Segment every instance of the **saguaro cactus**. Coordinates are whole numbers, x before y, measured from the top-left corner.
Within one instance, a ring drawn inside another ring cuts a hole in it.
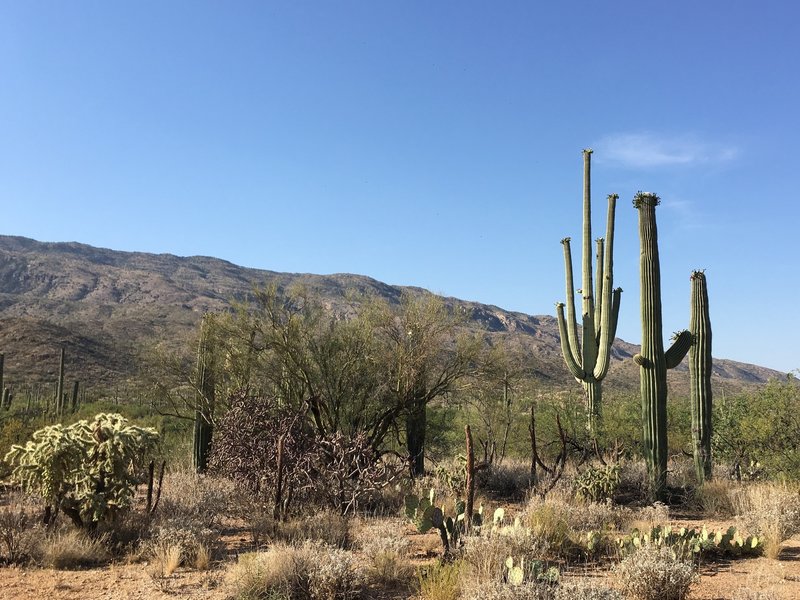
[[[193,446],[193,467],[197,473],[202,473],[206,470],[213,428],[213,414],[215,402],[214,355],[213,351],[210,347],[211,328],[213,317],[207,314],[202,318],[197,363],[197,403],[195,413],[195,420]]]
[[[59,377],[57,387],[55,405],[55,410],[56,418],[63,416],[63,401],[64,403],[63,394],[64,387],[65,365],[65,350],[63,346],[60,350],[59,371]]]
[[[707,285],[705,274],[701,271],[694,271],[691,276],[691,304],[690,331],[692,335],[692,344],[689,354],[689,366],[691,393],[692,435],[695,468],[698,482],[702,483],[707,479],[711,479],[713,470],[711,450],[712,422],[712,390],[711,383],[712,361],[712,334],[709,313]]]
[[[591,187],[590,182],[592,149],[583,150],[584,170],[583,197],[582,289],[578,291],[582,294],[582,340],[578,338],[570,238],[563,238],[562,243],[564,252],[566,291],[566,319],[564,312],[564,303],[556,304],[563,357],[570,372],[583,386],[586,399],[589,432],[594,432],[596,422],[601,412],[602,391],[601,382],[606,375],[610,364],[610,350],[614,340],[622,292],[621,288],[613,289],[613,244],[615,208],[618,197],[615,193],[608,196],[608,205],[606,237],[596,239],[597,276],[595,285],[592,279]]]
[[[677,334],[671,347],[665,351],[662,336],[662,311],[660,287],[660,271],[655,210],[661,199],[655,194],[639,192],[635,197],[633,203],[639,214],[642,342],[641,353],[634,355],[634,360],[640,367],[640,381],[642,404],[644,454],[648,469],[653,497],[660,499],[664,496],[666,485],[667,457],[667,414],[666,410],[667,392],[666,371],[679,365],[688,351],[692,340],[690,331],[683,331]]]

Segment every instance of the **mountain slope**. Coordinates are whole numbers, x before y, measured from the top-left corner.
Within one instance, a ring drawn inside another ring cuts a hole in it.
[[[136,375],[138,350],[159,343],[176,349],[186,345],[204,312],[227,309],[233,301],[243,301],[254,287],[274,282],[280,290],[301,284],[332,310],[346,311],[350,294],[374,294],[396,303],[403,293],[420,294],[421,289],[388,285],[364,276],[344,274],[327,275],[291,274],[240,267],[223,260],[207,257],[179,257],[171,255],[113,251],[76,243],[44,243],[20,237],[0,236],[0,351],[5,352],[8,380],[54,381],[60,346],[66,346],[71,375],[109,387]],[[446,302],[470,309],[472,327],[483,332],[489,338],[509,338],[520,344],[530,357],[536,376],[546,385],[576,385],[561,361],[557,322],[554,317],[525,315],[488,305],[448,298]],[[766,368],[718,359],[714,367],[715,381],[730,390],[761,384],[782,374]],[[639,348],[618,339],[614,344],[611,370],[607,379],[611,386],[627,389],[638,389],[638,368],[629,359]],[[684,388],[685,372],[671,374],[676,386]]]

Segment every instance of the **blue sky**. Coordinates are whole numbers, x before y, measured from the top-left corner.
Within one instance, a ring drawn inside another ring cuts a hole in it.
[[[350,272],[533,314],[554,314],[553,303],[563,298],[562,236],[581,237],[581,148],[593,147],[594,235],[603,235],[606,193],[619,193],[614,281],[624,289],[619,336],[639,342],[637,225],[631,199],[638,190],[658,192],[665,335],[688,325],[690,271],[704,267],[709,281],[715,355],[787,371],[800,368],[797,259],[798,217],[796,142],[800,128],[798,69],[800,8],[789,2],[495,2],[45,2],[0,0],[0,232],[48,241],[77,241],[115,249],[216,256],[242,265],[280,271],[322,273]]]

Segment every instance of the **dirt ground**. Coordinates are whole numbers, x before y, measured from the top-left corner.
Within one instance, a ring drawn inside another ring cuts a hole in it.
[[[220,600],[226,598],[224,585],[225,563],[221,561],[206,572],[180,568],[169,577],[155,577],[148,563],[117,563],[103,568],[72,571],[60,571],[49,569],[10,567],[0,567],[0,599],[7,600],[26,599],[79,600],[170,599],[181,598]],[[730,600],[739,589],[744,588],[754,591],[770,592],[780,600],[800,600],[800,535],[783,544],[779,558],[775,560],[764,557],[702,564],[699,581],[692,589],[689,600]],[[417,560],[422,562],[425,549],[436,550],[438,541],[436,537],[414,535],[413,544],[419,550]],[[608,573],[594,569],[571,566],[562,573],[564,579],[577,576],[608,577]],[[406,591],[394,594],[380,594],[381,600],[408,598],[413,597]],[[234,550],[229,560],[236,560]],[[230,540],[229,549],[236,544]]]

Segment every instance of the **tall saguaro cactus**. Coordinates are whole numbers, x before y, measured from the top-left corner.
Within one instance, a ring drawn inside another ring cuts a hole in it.
[[[210,314],[205,314],[202,318],[197,361],[197,403],[195,413],[195,419],[193,443],[193,467],[198,474],[206,471],[213,428],[213,414],[215,402],[214,353],[211,347],[211,329],[213,318]]]
[[[618,197],[615,193],[608,196],[606,237],[596,239],[596,283],[592,278],[591,189],[591,150],[587,149],[583,151],[584,168],[583,191],[582,289],[578,291],[582,294],[582,336],[579,340],[576,313],[570,238],[564,238],[562,242],[564,254],[566,289],[566,318],[564,311],[565,303],[556,303],[562,352],[568,371],[583,385],[586,401],[589,432],[594,433],[596,422],[601,413],[602,391],[601,382],[607,374],[610,362],[610,350],[614,340],[618,317],[622,290],[613,288],[613,245],[615,208]]]
[[[667,457],[667,385],[666,376],[667,370],[676,367],[686,355],[693,339],[689,330],[676,334],[673,345],[665,352],[662,336],[662,313],[659,259],[655,210],[661,199],[655,194],[639,192],[632,201],[639,213],[642,344],[640,353],[634,356],[634,361],[640,366],[644,452],[653,496],[659,500],[663,497],[666,487]]]
[[[713,468],[711,450],[712,422],[712,390],[711,383],[712,361],[712,335],[709,311],[706,275],[701,271],[694,271],[691,276],[691,304],[690,331],[692,335],[692,344],[689,354],[689,366],[691,393],[692,437],[695,468],[698,482],[702,483],[707,479],[711,479]]]

